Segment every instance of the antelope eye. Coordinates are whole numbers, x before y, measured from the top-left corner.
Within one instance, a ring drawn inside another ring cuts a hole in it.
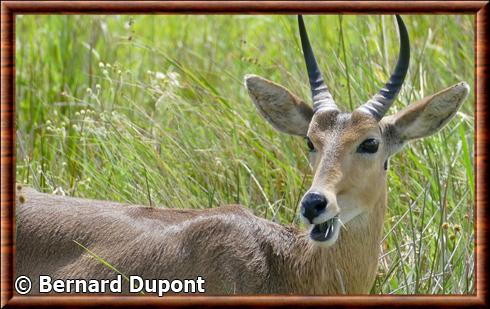
[[[364,140],[358,147],[357,152],[360,153],[376,153],[378,149],[379,145],[379,141],[373,138],[371,138]]]
[[[316,151],[315,150],[315,148],[313,144],[309,138],[307,136],[306,138],[307,144],[310,152]]]

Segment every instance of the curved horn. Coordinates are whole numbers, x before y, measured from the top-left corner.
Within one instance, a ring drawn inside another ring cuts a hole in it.
[[[409,66],[410,54],[410,46],[408,34],[406,27],[402,19],[398,14],[396,18],[399,30],[400,40],[400,50],[397,65],[389,80],[382,89],[366,103],[358,108],[358,110],[370,114],[378,121],[382,118],[394,101],[404,81]]]
[[[314,113],[321,109],[333,109],[338,110],[338,109],[325,83],[317,63],[309,41],[302,16],[298,14],[298,23],[302,47],[312,93],[313,107]]]

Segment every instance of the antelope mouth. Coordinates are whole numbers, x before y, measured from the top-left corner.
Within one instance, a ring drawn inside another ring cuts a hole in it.
[[[315,224],[312,229],[310,233],[310,238],[314,241],[323,243],[328,244],[333,244],[336,240],[338,236],[339,230],[339,217],[338,215],[320,224]]]

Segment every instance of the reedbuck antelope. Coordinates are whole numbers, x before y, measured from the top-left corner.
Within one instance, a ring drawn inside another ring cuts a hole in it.
[[[387,197],[386,178],[389,158],[409,141],[434,134],[454,116],[469,92],[468,84],[462,82],[426,98],[390,116],[384,116],[400,90],[409,66],[410,50],[407,30],[400,16],[396,16],[400,39],[400,50],[397,64],[389,80],[378,93],[351,113],[341,112],[324,82],[310,45],[303,19],[298,16],[299,31],[312,93],[312,107],[283,87],[259,76],[249,75],[245,77],[245,85],[260,114],[277,130],[306,138],[310,153],[310,162],[314,175],[312,183],[300,202],[300,216],[309,227],[307,231],[280,225],[255,216],[243,206],[234,205],[206,210],[183,210],[124,205],[115,203],[43,194],[18,185],[17,200],[16,274],[30,276],[35,290],[38,275],[49,275],[55,278],[112,279],[116,272],[104,265],[75,242],[81,244],[126,275],[136,275],[146,278],[204,278],[206,292],[210,294],[243,294],[280,293],[315,294],[368,293],[375,279]]]

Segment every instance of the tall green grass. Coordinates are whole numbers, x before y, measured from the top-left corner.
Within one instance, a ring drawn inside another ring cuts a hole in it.
[[[275,132],[257,113],[243,86],[242,77],[248,73],[258,74],[282,84],[309,101],[309,93],[294,16],[18,16],[16,22],[17,181],[27,183],[44,192],[177,208],[208,208],[231,203],[245,204],[258,215],[285,224],[297,224],[298,202],[310,183],[312,175],[307,162],[307,148],[303,140]],[[411,144],[391,160],[389,176],[389,202],[378,274],[372,293],[413,294],[449,294],[474,293],[474,181],[473,160],[474,126],[474,97],[472,93],[453,121],[437,135]],[[398,53],[398,39],[393,16],[307,16],[306,21],[321,68],[338,104],[347,110],[359,105],[376,92],[389,75]],[[462,80],[474,85],[474,18],[470,16],[419,16],[404,16],[411,38],[412,60],[406,83],[391,113],[417,100]]]

